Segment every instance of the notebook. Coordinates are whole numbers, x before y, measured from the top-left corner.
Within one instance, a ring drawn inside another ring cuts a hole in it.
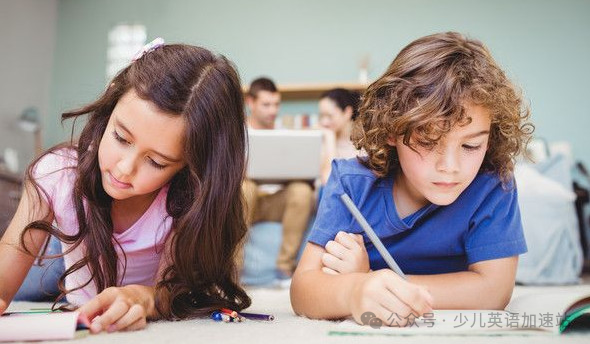
[[[63,340],[72,339],[83,336],[88,333],[86,326],[81,323],[79,312],[69,312],[25,311],[23,312],[7,312],[0,316],[0,342],[13,341],[31,341],[54,340]]]
[[[262,130],[248,129],[248,155],[247,178],[255,180],[273,182],[293,180],[312,180],[320,176],[322,132],[318,130],[294,130],[276,129]]]
[[[557,293],[553,292],[537,293],[515,297],[504,311],[500,310],[436,310],[424,317],[410,319],[408,327],[389,327],[379,319],[367,319],[367,326],[362,326],[351,320],[346,320],[334,326],[330,331],[329,335],[383,335],[396,336],[419,335],[527,335],[554,334],[560,334],[569,330],[586,332],[590,331],[590,289],[581,292],[571,293]],[[390,320],[394,325],[397,320],[393,315]]]

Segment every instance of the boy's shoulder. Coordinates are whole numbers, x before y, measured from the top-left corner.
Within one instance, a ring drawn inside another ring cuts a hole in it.
[[[515,183],[513,178],[504,183],[501,178],[499,174],[495,172],[479,172],[471,184],[479,188],[493,189],[499,187],[509,190],[514,187]]]
[[[367,177],[377,179],[377,177],[369,168],[364,165],[356,158],[350,158],[348,159],[334,159],[333,164],[333,168],[337,170],[338,174],[342,177],[346,176],[351,177],[357,176],[362,177]]]
[[[375,188],[391,188],[393,181],[392,176],[378,177],[371,169],[366,166],[357,158],[353,158],[349,159],[334,159],[332,168],[337,171],[334,173],[336,177],[344,187],[345,189],[352,190],[369,190]]]
[[[494,172],[480,172],[462,194],[461,198],[470,200],[468,202],[475,202],[475,200],[479,200],[483,201],[486,200],[498,200],[502,199],[506,195],[515,193],[515,187],[514,178],[504,183],[498,174]]]

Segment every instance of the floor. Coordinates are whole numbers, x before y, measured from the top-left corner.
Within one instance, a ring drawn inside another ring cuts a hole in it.
[[[364,336],[360,337],[355,335],[337,336],[328,334],[336,326],[336,322],[305,319],[294,315],[290,306],[288,289],[255,288],[247,290],[253,301],[250,312],[272,314],[276,317],[273,322],[263,321],[247,321],[240,323],[231,323],[215,322],[209,319],[201,319],[172,322],[163,321],[150,323],[146,329],[137,332],[90,335],[86,333],[80,333],[79,337],[66,343],[104,343],[108,341],[114,343],[195,343],[196,341],[208,343],[226,342],[255,343],[320,343],[324,344],[335,343],[353,343],[358,344],[359,340],[370,340]],[[515,339],[513,335],[499,336],[436,336],[436,344],[447,343],[510,343],[519,342],[544,343],[590,343],[590,332],[582,333],[558,336],[550,335],[520,336]],[[589,284],[554,287],[529,287],[517,286],[513,295],[550,291],[564,293],[587,291],[590,296],[590,278],[584,278]],[[380,343],[432,343],[434,336],[408,336],[392,338],[381,334],[376,330],[370,337],[371,344]],[[11,309],[28,309],[41,306],[39,304],[20,302],[11,304]]]

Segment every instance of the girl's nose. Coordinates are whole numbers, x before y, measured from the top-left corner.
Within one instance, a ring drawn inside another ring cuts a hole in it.
[[[129,153],[123,156],[118,162],[116,166],[120,173],[124,175],[128,176],[132,175],[135,167],[135,161],[136,159],[134,155],[135,154]]]

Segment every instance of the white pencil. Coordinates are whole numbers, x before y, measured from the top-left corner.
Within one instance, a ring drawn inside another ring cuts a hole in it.
[[[406,280],[406,276],[385,247],[374,231],[360,212],[351,199],[346,193],[341,195],[341,198],[344,203],[353,216],[361,226],[377,250],[390,268],[392,270],[400,276]]]

